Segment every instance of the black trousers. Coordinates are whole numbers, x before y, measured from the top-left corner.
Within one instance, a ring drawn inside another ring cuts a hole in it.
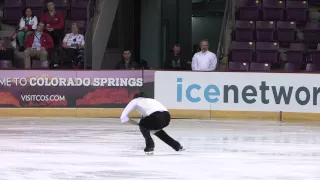
[[[139,125],[147,129],[152,130],[159,130],[164,128],[168,126],[170,122],[171,118],[170,113],[166,111],[164,112],[155,112],[148,116],[141,119]]]
[[[170,113],[166,111],[164,112],[155,112],[148,116],[141,119],[139,124],[140,130],[145,139],[146,145],[145,151],[146,151],[151,148],[154,148],[155,145],[150,133],[150,129],[156,131],[155,135],[168,145],[170,146],[177,151],[179,150],[181,146],[179,142],[178,142],[172,138],[163,130],[162,129],[168,126],[170,122],[171,118]]]
[[[48,31],[48,32],[52,38],[54,43],[54,48],[57,49],[61,46],[61,42],[63,38],[63,29],[56,29],[52,31]]]

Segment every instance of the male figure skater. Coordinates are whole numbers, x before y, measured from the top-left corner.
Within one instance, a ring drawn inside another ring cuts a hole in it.
[[[184,150],[180,143],[175,140],[168,135],[163,129],[169,125],[171,117],[168,111],[161,103],[154,99],[148,98],[146,96],[142,91],[141,93],[135,94],[134,98],[126,107],[122,113],[121,118],[120,117],[122,124],[127,122],[136,125],[138,125],[142,134],[145,139],[146,147],[143,151],[148,155],[152,155],[154,150],[155,145],[150,133],[151,131],[159,138],[167,144],[177,151],[182,151]],[[129,118],[128,115],[132,110],[136,110],[140,114],[144,117],[138,122]]]

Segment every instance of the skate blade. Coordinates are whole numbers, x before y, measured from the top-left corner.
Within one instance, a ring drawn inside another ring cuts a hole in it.
[[[152,151],[150,152],[145,152],[146,155],[153,155],[155,153]]]
[[[180,149],[177,151],[180,152],[187,150],[184,148]]]

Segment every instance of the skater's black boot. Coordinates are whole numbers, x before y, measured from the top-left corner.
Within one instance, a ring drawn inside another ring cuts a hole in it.
[[[182,148],[184,147],[180,145],[180,148],[177,150],[175,151],[184,151],[186,149]]]
[[[146,147],[144,150],[145,154],[149,155],[153,155],[154,149],[155,148]]]
[[[168,135],[164,130],[161,130],[157,132],[156,131],[155,135],[164,142],[173,148],[174,150],[179,151],[183,151],[184,149],[180,144],[180,143],[175,140]]]
[[[154,154],[153,153],[155,145],[150,133],[150,130],[147,129],[140,126],[140,130],[145,139],[146,147],[144,150],[144,152],[148,155]]]

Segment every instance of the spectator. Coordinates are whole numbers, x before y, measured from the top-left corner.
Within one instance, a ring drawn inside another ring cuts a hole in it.
[[[22,17],[20,20],[19,26],[19,30],[17,34],[17,38],[19,45],[19,50],[20,52],[24,51],[24,42],[27,36],[33,31],[37,29],[38,20],[36,16],[33,16],[32,11],[30,8],[25,8],[27,9],[24,9]]]
[[[165,69],[169,69],[182,70],[186,69],[187,62],[184,61],[180,59],[180,44],[175,44],[170,54],[170,55],[165,64]]]
[[[192,70],[195,71],[212,71],[216,69],[217,61],[216,55],[208,50],[208,46],[209,44],[207,40],[202,40],[200,43],[201,51],[194,54],[192,61]]]
[[[64,27],[64,18],[62,13],[58,11],[55,10],[55,6],[53,2],[51,1],[50,0],[47,4],[48,11],[43,14],[42,15],[40,19],[41,19],[41,22],[44,22],[45,26],[46,26],[45,29],[51,36],[54,42],[55,47],[56,49],[59,48],[61,40],[62,40]]]
[[[24,52],[25,53],[25,57],[24,61],[25,65],[25,68],[31,68],[31,58],[36,57],[40,58],[41,61],[46,61],[47,59],[48,54],[49,50],[53,48],[54,46],[53,40],[49,34],[45,32],[43,32],[44,27],[44,23],[40,22],[39,24],[38,22],[37,31],[33,32],[26,38],[24,46],[26,48]]]
[[[139,67],[138,63],[132,60],[131,58],[131,54],[130,50],[125,50],[123,53],[123,60],[122,60],[116,65],[115,69],[139,69]]]
[[[72,59],[76,58],[75,57],[78,53],[79,49],[83,49],[85,44],[84,37],[83,35],[79,34],[79,28],[77,24],[78,23],[72,23],[72,27],[71,28],[72,32],[65,35],[64,39],[63,40],[63,46],[62,44],[63,49],[67,52],[67,56],[71,58]]]
[[[71,28],[71,33],[66,34],[63,40],[62,49],[59,54],[58,62],[56,63],[59,63],[61,67],[68,69],[72,68],[73,63],[74,64],[78,64],[78,61],[84,61],[83,52],[84,47],[85,43],[83,35],[79,34],[79,28],[77,23],[72,23]]]
[[[14,55],[13,49],[9,48],[11,49],[6,49],[5,47],[5,43],[3,42],[6,42],[2,39],[0,39],[0,60],[13,60],[13,53]]]

